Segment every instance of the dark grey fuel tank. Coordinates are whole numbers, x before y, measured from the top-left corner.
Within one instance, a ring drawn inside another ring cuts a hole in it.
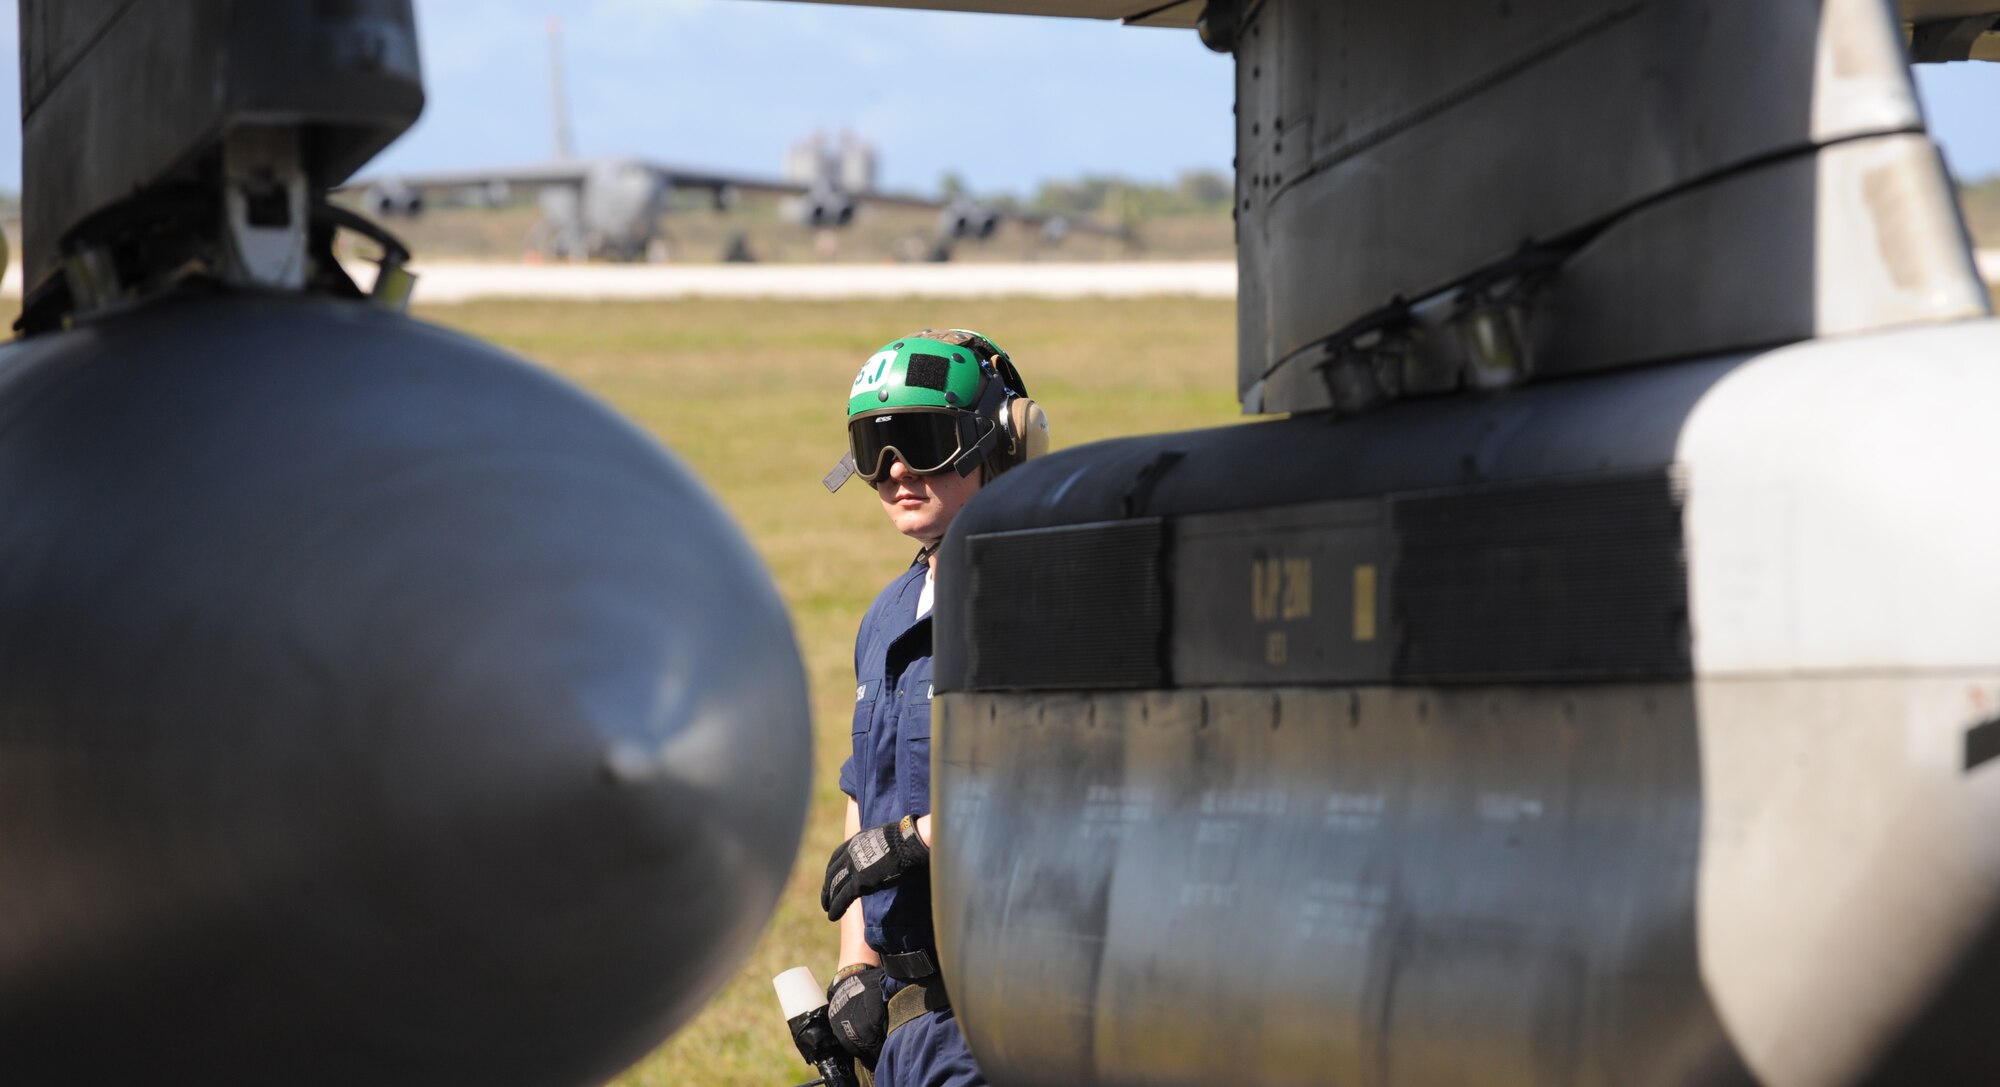
[[[1342,425],[1314,418],[1085,447],[1005,476],[965,514],[945,551],[938,619],[937,821],[950,858],[939,866],[936,900],[952,986],[980,1055],[1009,1083],[1574,1082],[1593,1062],[1651,1069],[1658,1082],[1697,1083],[1741,1073],[1701,985],[1692,924],[1702,805],[1674,425],[1737,359],[1524,391],[1494,403],[1394,407]]]
[[[324,195],[410,124],[423,101],[409,0],[22,0],[25,298],[18,339],[0,347],[0,1080],[10,1084],[203,1083],[581,1085],[601,1083],[654,1047],[725,981],[773,908],[802,832],[810,757],[805,682],[787,619],[770,579],[716,500],[658,443],[579,391],[503,351],[403,316],[412,283],[402,244]],[[380,255],[380,273],[364,293],[334,257],[334,235],[352,233]]]
[[[200,1082],[578,1084],[600,1082],[643,1054],[719,986],[775,901],[801,828],[805,787],[804,683],[782,606],[755,558],[701,485],[646,437],[572,389],[484,344],[352,302],[234,295],[142,307],[0,349],[0,772],[0,1062],[10,1083],[117,1083],[161,1072]]]
[[[940,558],[934,727],[934,908],[955,1009],[994,1082],[1017,1084],[1620,1084],[1984,1082],[2000,1069],[1985,1013],[2000,1002],[2000,739],[2000,580],[1986,550],[2000,437],[1975,406],[2000,400],[2000,327],[1982,320],[1541,384],[1474,401],[1397,405],[1341,422],[1319,417],[1083,446],[1004,475],[956,521]]]

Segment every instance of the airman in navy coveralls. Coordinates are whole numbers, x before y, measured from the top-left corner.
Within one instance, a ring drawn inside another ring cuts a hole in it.
[[[932,923],[929,875],[932,665],[931,606],[936,548],[957,513],[986,480],[1047,447],[1047,424],[1006,354],[975,332],[925,330],[888,344],[865,362],[849,396],[849,452],[825,481],[831,491],[857,473],[872,484],[896,529],[924,545],[910,568],[881,591],[861,623],[855,650],[856,684],[852,755],[841,769],[840,786],[849,797],[844,842],[829,859],[821,904],[840,926],[841,967],[829,988],[829,1017],[842,1040],[882,1087],[966,1087],[985,1083],[960,1031],[940,969]]]

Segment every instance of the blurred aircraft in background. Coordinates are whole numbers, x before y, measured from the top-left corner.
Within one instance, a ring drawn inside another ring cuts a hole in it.
[[[733,209],[744,193],[780,196],[784,218],[817,231],[851,226],[862,204],[938,211],[937,238],[920,242],[913,251],[925,259],[948,260],[957,241],[990,239],[1003,221],[1011,218],[1041,229],[1045,244],[1059,244],[1073,229],[1127,238],[1129,229],[1073,221],[1063,216],[1007,213],[960,194],[939,199],[877,190],[877,158],[872,146],[848,132],[831,144],[822,133],[792,146],[783,178],[664,163],[631,155],[576,157],[568,117],[558,20],[549,20],[553,155],[546,161],[513,166],[380,175],[354,180],[343,191],[361,191],[364,209],[379,217],[413,217],[436,205],[501,207],[532,192],[543,216],[529,237],[530,250],[550,259],[666,260],[668,248],[660,224],[675,190],[705,192],[717,210]],[[747,249],[735,238],[725,259],[748,259]]]

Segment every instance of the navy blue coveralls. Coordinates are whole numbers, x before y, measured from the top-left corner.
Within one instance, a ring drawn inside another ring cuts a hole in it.
[[[855,660],[857,681],[851,756],[840,771],[840,787],[858,803],[861,827],[867,828],[930,812],[930,734],[932,683],[932,619],[916,615],[929,566],[920,560],[877,596],[863,619],[856,640]],[[914,1019],[889,1036],[874,1071],[880,1087],[970,1087],[984,1083],[958,1028],[954,1012],[950,1008]],[[866,943],[885,955],[922,951],[936,962],[929,878],[913,878],[862,897]],[[885,996],[893,994],[902,984],[892,978],[885,980]]]

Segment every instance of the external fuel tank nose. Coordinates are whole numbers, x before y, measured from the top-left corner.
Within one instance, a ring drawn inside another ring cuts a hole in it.
[[[140,308],[8,345],[0,361],[0,688],[0,961],[0,1063],[29,1081],[105,1082],[169,1063],[187,1077],[228,1083],[284,1067],[291,1083],[598,1083],[645,1054],[724,982],[774,906],[803,827],[810,753],[804,679],[785,613],[757,558],[695,479],[642,434],[571,388],[487,345],[392,315],[333,301],[225,296]],[[227,1047],[209,1044],[218,1022],[244,1025]]]

